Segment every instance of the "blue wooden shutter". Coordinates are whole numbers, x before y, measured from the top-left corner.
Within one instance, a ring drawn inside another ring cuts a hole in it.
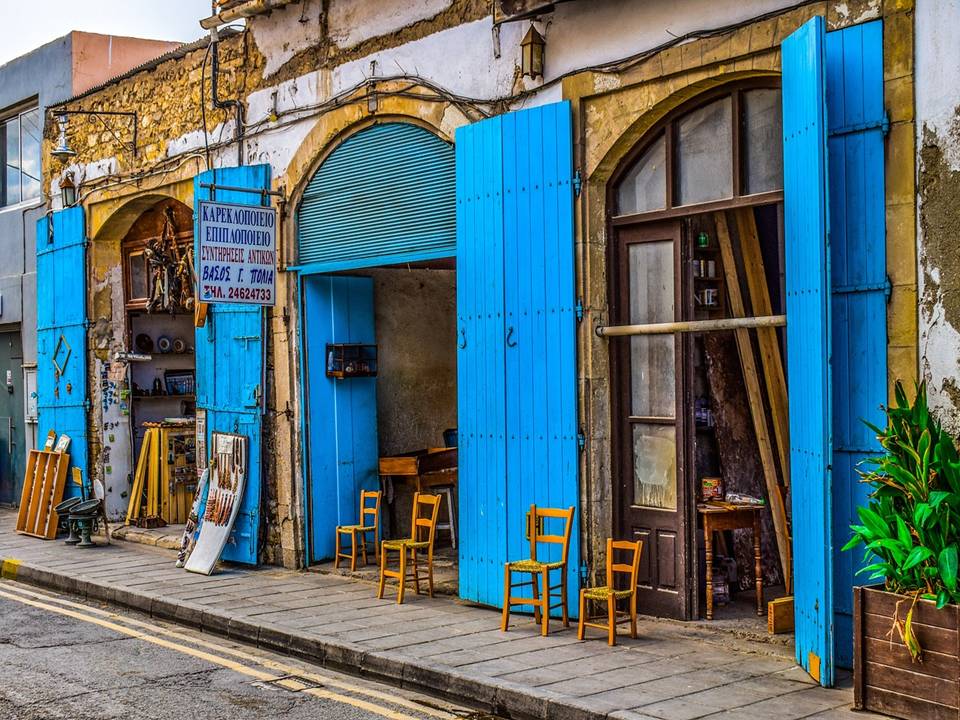
[[[823,17],[814,17],[786,39],[782,45],[787,334],[788,381],[790,389],[791,484],[794,567],[795,639],[797,661],[824,685],[832,685],[833,665],[831,478],[830,312],[826,126]]]
[[[575,348],[575,312],[573,250],[572,135],[570,104],[566,102],[503,115],[457,130],[457,241],[459,342],[458,371],[460,453],[460,596],[490,605],[501,604],[503,563],[509,558],[526,558],[525,515],[531,503],[554,507],[579,506]],[[580,515],[576,516],[572,535],[569,586],[573,614],[578,583]]]
[[[224,560],[249,564],[257,564],[260,515],[262,429],[261,425],[265,353],[263,308],[258,305],[236,304],[211,304],[205,326],[196,330],[197,407],[206,411],[208,451],[213,452],[208,440],[214,431],[235,432],[249,436],[249,446],[247,484],[231,537],[222,554]],[[270,168],[267,164],[216,169],[196,175],[194,182],[194,199],[195,237],[198,238],[199,201],[214,199],[221,202],[252,205],[266,204],[265,197],[257,193],[217,189],[213,199],[208,184],[257,190],[270,189]]]
[[[572,120],[570,103],[562,102],[504,115],[502,123],[503,145],[504,288],[505,300],[507,475],[507,550],[510,558],[525,557],[529,551],[523,520],[531,502],[540,506],[564,508],[579,505],[575,348],[576,325],[574,279]],[[579,587],[579,513],[571,537],[568,583],[568,597],[576,599]],[[550,557],[540,559],[558,560],[560,547],[549,546]],[[545,531],[561,533],[559,520]]]
[[[390,122],[365,129],[348,138],[330,154],[307,185],[298,213],[298,266],[324,272],[454,256],[456,248],[455,228],[454,152],[451,145],[424,128],[407,123]]]
[[[303,335],[301,339],[303,355],[306,402],[305,436],[307,449],[310,561],[315,562],[334,556],[334,527],[351,524],[358,522],[360,490],[376,490],[379,485],[376,392],[376,378],[356,378],[337,380],[327,377],[325,356],[327,343],[375,343],[373,279],[364,277],[310,275],[302,278],[303,308]]]
[[[459,589],[460,597],[495,606],[502,601],[503,563],[506,557],[506,523],[513,521],[522,526],[522,518],[506,517],[506,481],[503,262],[503,150],[500,117],[459,128],[456,135],[457,303],[458,327],[458,395]]]
[[[86,243],[83,208],[73,207],[40,219],[37,224],[37,310],[38,356],[37,384],[40,444],[48,431],[52,429],[71,438],[71,465],[82,470],[85,485],[89,489],[87,434],[86,309]],[[80,494],[68,476],[65,497]]]
[[[832,338],[833,461],[834,613],[836,665],[853,667],[852,590],[862,554],[837,551],[850,536],[849,524],[859,522],[854,508],[866,504],[870,488],[859,481],[854,467],[865,457],[877,454],[881,447],[862,419],[882,426],[887,389],[886,326],[887,277],[886,272],[884,176],[884,127],[882,41],[882,21],[875,21],[826,34],[826,76],[828,123]]]

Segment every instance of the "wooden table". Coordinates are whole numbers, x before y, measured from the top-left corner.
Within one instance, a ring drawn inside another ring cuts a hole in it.
[[[450,448],[430,448],[394,456],[380,457],[379,462],[379,474],[383,485],[383,480],[395,478],[403,482],[413,483],[417,492],[422,492],[426,486],[457,485],[458,456],[456,447]],[[394,503],[389,501],[388,506],[390,532],[394,533],[397,526],[397,520]]]
[[[763,577],[762,570],[760,513],[764,506],[737,506],[733,508],[709,504],[699,504],[697,509],[703,520],[705,546],[706,576],[706,619],[713,620],[713,533],[717,531],[739,529],[752,529],[755,565],[755,577],[757,608],[757,616],[763,616]]]

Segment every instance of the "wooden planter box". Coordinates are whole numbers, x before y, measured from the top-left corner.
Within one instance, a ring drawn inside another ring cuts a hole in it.
[[[949,605],[938,611],[933,601],[919,600],[914,611],[912,626],[923,650],[922,662],[913,662],[897,631],[892,631],[897,605],[901,600],[899,618],[903,623],[913,599],[872,587],[856,587],[854,591],[854,699],[855,707],[907,719],[943,720],[960,718],[960,656],[958,629],[960,625],[960,606]]]

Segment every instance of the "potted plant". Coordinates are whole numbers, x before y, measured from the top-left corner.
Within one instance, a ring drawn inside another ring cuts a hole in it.
[[[960,458],[953,438],[928,411],[925,383],[920,385],[911,404],[899,381],[895,388],[896,407],[886,409],[887,425],[883,429],[872,426],[885,453],[865,461],[860,476],[873,487],[868,506],[856,509],[862,524],[850,526],[854,534],[843,550],[863,545],[867,564],[859,573],[869,573],[870,580],[883,580],[882,586],[854,588],[854,682],[856,707],[905,718],[957,718],[960,713],[958,623],[960,617],[958,583],[958,543],[960,539]]]

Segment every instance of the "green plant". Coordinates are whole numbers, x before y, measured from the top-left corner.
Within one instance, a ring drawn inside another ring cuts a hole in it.
[[[925,383],[918,385],[914,402],[910,403],[901,384],[897,382],[895,389],[896,407],[886,408],[887,426],[883,429],[866,423],[875,433],[886,453],[863,461],[864,470],[858,470],[862,480],[873,487],[868,506],[856,508],[862,524],[850,526],[854,537],[842,548],[846,551],[863,544],[867,564],[858,573],[870,573],[870,580],[884,579],[885,590],[935,601],[938,608],[960,600],[958,584],[958,545],[960,541],[960,461],[954,440],[929,413]],[[903,625],[896,619],[895,625],[914,658],[919,657],[920,649],[911,630],[912,606]]]

